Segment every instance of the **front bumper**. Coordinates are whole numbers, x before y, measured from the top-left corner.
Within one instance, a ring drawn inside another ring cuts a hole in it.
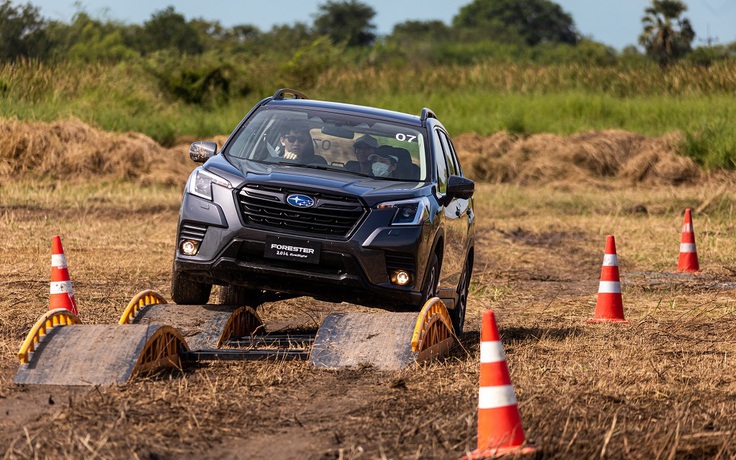
[[[185,193],[178,235],[188,228],[197,227],[203,229],[199,252],[193,256],[182,255],[177,249],[174,269],[184,273],[200,282],[241,286],[269,291],[308,296],[332,302],[346,302],[382,308],[420,307],[422,281],[432,243],[432,229],[429,223],[417,226],[389,226],[393,213],[389,210],[370,210],[361,224],[348,239],[326,238],[290,233],[281,233],[243,225],[235,207],[228,209],[228,201],[218,200],[222,206]],[[269,258],[265,255],[266,239],[275,236],[304,240],[321,247],[319,264]],[[391,283],[391,270],[398,264],[404,264],[412,273],[412,282],[407,286],[399,286]]]

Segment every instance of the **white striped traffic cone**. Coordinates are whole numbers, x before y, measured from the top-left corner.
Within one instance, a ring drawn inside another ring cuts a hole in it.
[[[494,457],[510,454],[528,454],[538,451],[536,447],[526,444],[525,436],[522,426],[515,393],[511,382],[503,348],[493,311],[485,311],[482,318],[478,420],[478,433],[477,450],[466,455],[463,459],[477,459]]]
[[[50,294],[50,310],[62,308],[70,311],[76,315],[78,315],[77,307],[71,282],[69,276],[66,260],[59,235],[53,237],[52,242],[52,248]]]
[[[695,272],[699,271],[699,266],[695,242],[694,232],[690,209],[686,209],[682,230],[680,249],[677,272]]]
[[[606,245],[599,285],[595,314],[594,318],[588,320],[588,322],[598,323],[603,322],[614,322],[628,324],[624,317],[622,298],[617,258],[614,235],[608,235],[606,239]]]

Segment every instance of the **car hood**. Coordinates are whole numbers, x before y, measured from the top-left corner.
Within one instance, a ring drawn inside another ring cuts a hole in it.
[[[302,191],[320,191],[361,197],[369,206],[389,199],[395,200],[424,196],[430,194],[432,190],[431,183],[419,182],[385,180],[361,176],[344,172],[289,166],[285,166],[248,161],[243,161],[243,167],[245,174],[219,154],[209,160],[205,165],[206,169],[230,181],[234,188],[238,189],[247,183],[290,188]]]

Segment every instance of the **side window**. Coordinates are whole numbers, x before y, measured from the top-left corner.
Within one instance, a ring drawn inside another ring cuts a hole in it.
[[[454,148],[454,145],[449,137],[447,137],[447,141],[449,145],[450,150],[452,159],[455,165],[456,174],[460,176],[464,176],[460,163],[459,159]]]
[[[448,169],[450,175],[459,175],[459,170],[457,166],[457,162],[454,150],[446,134],[441,131],[437,131],[440,139],[446,160],[447,165]]]
[[[447,180],[449,176],[446,160],[446,155],[444,150],[444,146],[441,140],[442,136],[439,130],[435,130],[434,133],[433,140],[435,156],[435,163],[437,168],[438,192],[445,195],[446,191]]]

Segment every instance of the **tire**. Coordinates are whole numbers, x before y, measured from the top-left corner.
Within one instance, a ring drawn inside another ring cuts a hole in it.
[[[263,302],[263,295],[262,291],[242,287],[240,286],[226,285],[220,287],[218,298],[220,304],[226,305],[249,306],[255,308]]]
[[[181,305],[198,305],[207,304],[210,296],[212,285],[210,284],[196,282],[184,274],[174,269],[172,273],[171,291],[174,302]]]
[[[437,289],[439,270],[439,260],[436,253],[433,254],[431,262],[427,270],[427,273],[425,277],[425,283],[422,290],[422,301],[419,308],[423,307],[427,300],[437,295]]]
[[[472,259],[468,258],[466,261],[462,276],[457,290],[458,298],[454,309],[448,311],[452,321],[455,334],[459,336],[463,332],[469,288],[472,275]]]

